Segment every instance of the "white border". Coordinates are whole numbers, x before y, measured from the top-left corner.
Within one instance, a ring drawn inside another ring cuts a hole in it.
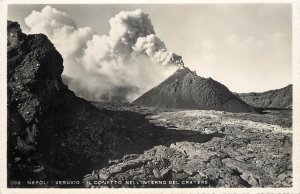
[[[293,144],[293,188],[211,188],[189,189],[7,189],[6,180],[7,175],[6,156],[7,141],[6,124],[7,119],[6,88],[6,49],[7,5],[10,4],[124,4],[125,2],[121,0],[67,0],[60,1],[56,0],[0,0],[0,194],[4,193],[11,194],[19,193],[32,194],[32,192],[49,194],[56,193],[64,194],[65,193],[72,193],[76,194],[89,193],[142,193],[146,194],[159,193],[203,193],[207,194],[222,193],[232,194],[235,193],[241,193],[245,194],[252,193],[276,193],[280,194],[295,193],[300,194],[300,111],[300,39],[300,2],[296,0],[263,0],[259,1],[243,0],[159,0],[127,0],[125,4],[154,4],[161,3],[166,4],[207,3],[289,3],[293,3],[293,54],[293,92]]]
[[[293,50],[292,55],[293,61],[292,59],[293,65],[293,120],[293,185],[296,190],[296,187],[299,194],[300,192],[300,137],[300,2],[298,2],[293,4],[293,45],[292,43]]]
[[[60,4],[185,4],[189,3],[193,4],[198,3],[204,4],[219,3],[290,3],[297,2],[294,0],[242,0],[128,0],[124,1],[120,0],[64,0],[58,1],[60,0],[8,0],[1,0],[8,3],[6,4]]]

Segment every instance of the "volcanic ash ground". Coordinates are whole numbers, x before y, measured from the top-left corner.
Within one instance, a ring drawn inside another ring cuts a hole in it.
[[[292,148],[291,113],[276,111],[263,115],[247,113],[230,113],[222,111],[192,110],[167,111],[149,108],[130,106],[124,106],[113,109],[118,113],[118,123],[122,129],[119,133],[123,137],[115,147],[115,155],[111,156],[108,164],[85,177],[86,187],[288,187],[292,186],[292,162],[291,158]],[[113,110],[111,106],[105,109],[109,112]],[[130,117],[127,111],[132,111]],[[127,122],[133,119],[136,122]],[[131,184],[125,181],[132,180]]]

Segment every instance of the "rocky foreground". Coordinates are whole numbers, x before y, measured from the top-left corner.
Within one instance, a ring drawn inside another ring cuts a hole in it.
[[[85,176],[86,187],[292,187],[292,147],[291,112],[287,111],[283,112],[277,111],[262,115],[245,113],[241,114],[218,111],[192,110],[173,111],[167,112],[154,109],[138,108],[134,106],[119,107],[114,109],[112,105],[103,109],[114,114],[119,118],[118,122],[122,129],[119,133],[123,138],[115,147],[115,151],[108,164]],[[104,105],[98,104],[102,109]]]

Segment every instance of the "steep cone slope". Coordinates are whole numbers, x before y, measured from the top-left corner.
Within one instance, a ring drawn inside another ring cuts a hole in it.
[[[272,90],[264,92],[258,93],[253,92],[249,93],[244,93],[236,94],[238,97],[247,103],[253,106],[263,108],[292,108],[292,97],[293,89],[292,85],[289,85],[285,87],[280,89]]]
[[[151,106],[156,107],[161,106],[169,108],[186,109],[220,110],[234,112],[255,112],[255,109],[242,101],[233,94],[223,85],[217,82],[210,78],[206,79],[196,75],[196,73],[191,71],[188,68],[178,69],[178,70],[166,80],[160,84],[156,87],[150,90],[133,102],[133,104],[145,106]]]
[[[8,37],[7,64],[8,115],[8,180],[41,180],[45,179],[50,180],[47,176],[47,171],[51,172],[54,177],[60,176],[58,172],[63,171],[69,171],[79,163],[96,158],[99,160],[105,151],[105,146],[102,142],[103,134],[111,128],[112,124],[111,119],[85,100],[77,97],[62,82],[61,75],[63,71],[63,60],[60,54],[56,50],[54,46],[45,35],[40,34],[32,35],[27,35],[23,34],[18,23],[9,21],[7,28]]]

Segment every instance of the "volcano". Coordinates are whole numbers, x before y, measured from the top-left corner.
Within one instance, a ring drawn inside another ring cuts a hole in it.
[[[147,92],[134,101],[133,104],[138,105],[152,107],[162,107],[178,109],[189,109],[212,110],[218,110],[232,112],[256,112],[255,108],[247,104],[234,95],[227,87],[216,81],[211,78],[204,78],[197,75],[196,73],[185,67],[179,69],[172,75],[163,82],[157,86]]]

